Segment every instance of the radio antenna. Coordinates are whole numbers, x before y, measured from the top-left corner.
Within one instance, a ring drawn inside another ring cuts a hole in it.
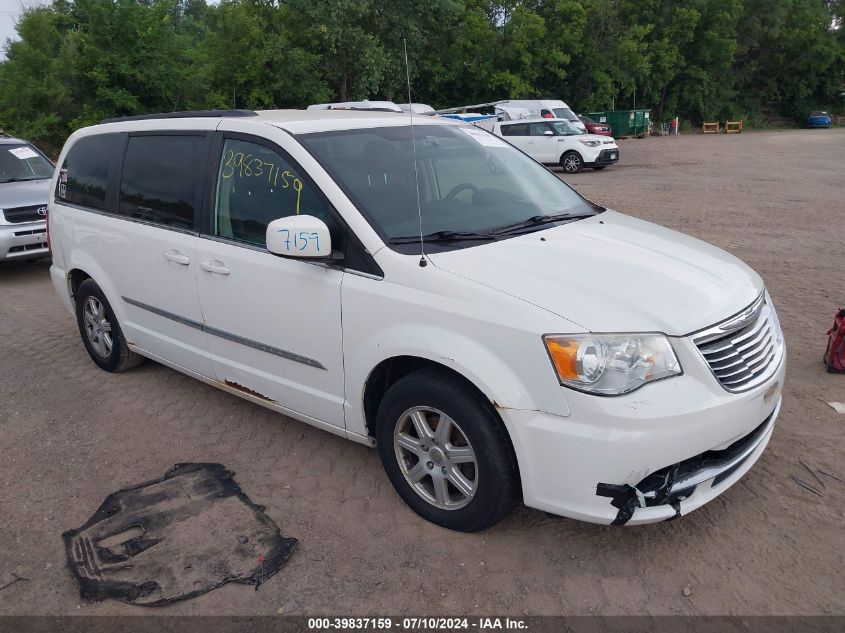
[[[403,36],[404,56],[406,70],[406,74],[410,120],[410,125],[413,155],[417,207],[419,222],[420,246],[420,256],[419,266],[424,268],[427,264],[425,256],[422,222],[420,194],[415,142],[415,133],[413,117],[414,114],[413,109],[407,50],[407,41]]]

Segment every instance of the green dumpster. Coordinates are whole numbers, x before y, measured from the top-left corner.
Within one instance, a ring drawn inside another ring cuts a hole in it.
[[[614,137],[639,136],[646,134],[649,128],[650,113],[650,109],[641,109],[639,110],[622,110],[586,113],[588,116],[599,123],[605,123],[610,126]]]

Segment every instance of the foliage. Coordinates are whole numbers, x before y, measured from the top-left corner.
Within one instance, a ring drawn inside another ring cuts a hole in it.
[[[221,0],[210,5],[204,0],[53,0],[50,6],[27,11],[17,24],[19,40],[7,45],[7,59],[0,64],[0,126],[56,149],[73,129],[113,116],[185,109],[302,107],[315,102],[372,98],[407,102],[405,42],[413,99],[442,107],[511,98],[562,98],[579,111],[650,106],[656,121],[677,115],[695,122],[741,116],[761,122],[761,107],[802,119],[809,110],[840,105],[845,76],[845,0],[438,0]]]

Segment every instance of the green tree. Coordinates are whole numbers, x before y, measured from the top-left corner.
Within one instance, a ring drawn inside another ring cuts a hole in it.
[[[69,132],[68,120],[78,110],[63,76],[66,70],[62,53],[63,43],[68,27],[62,15],[49,9],[35,9],[24,14],[16,28],[21,39],[9,45],[6,59],[0,66],[0,126],[55,150],[57,145]]]

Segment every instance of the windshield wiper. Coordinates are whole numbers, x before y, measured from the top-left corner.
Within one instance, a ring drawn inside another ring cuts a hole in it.
[[[493,235],[505,235],[522,230],[536,227],[551,223],[567,220],[575,220],[590,217],[596,214],[592,213],[569,214],[571,213],[560,213],[551,215],[535,215],[523,221],[499,227],[493,231]]]
[[[424,242],[458,241],[467,240],[479,241],[480,240],[495,240],[497,236],[487,232],[459,231],[444,230],[428,234],[421,236]],[[418,234],[413,236],[404,236],[394,237],[389,239],[390,244],[400,244],[417,243],[421,240]]]

